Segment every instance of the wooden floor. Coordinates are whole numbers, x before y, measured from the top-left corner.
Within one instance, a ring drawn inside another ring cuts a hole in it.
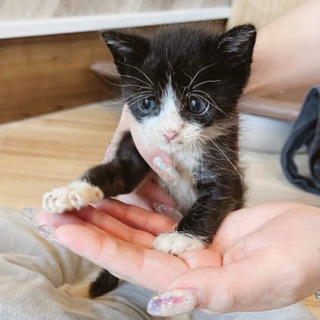
[[[116,126],[120,113],[120,107],[103,104],[94,104],[67,111],[60,112],[17,122],[0,125],[0,206],[18,209],[29,206],[39,208],[41,207],[42,194],[54,187],[64,185],[85,171],[88,167],[101,161],[105,150]],[[247,205],[254,205],[265,202],[276,201],[299,201],[319,206],[319,197],[301,191],[290,185],[283,176],[279,163],[279,155],[243,150],[242,158],[246,168],[249,188]],[[320,319],[319,306],[315,298],[311,297],[304,301],[313,313]],[[299,160],[303,161],[302,155]]]

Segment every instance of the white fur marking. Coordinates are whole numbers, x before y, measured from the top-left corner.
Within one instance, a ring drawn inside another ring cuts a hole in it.
[[[101,268],[99,267],[94,266],[92,271],[86,277],[84,280],[77,283],[71,284],[65,284],[59,287],[58,289],[63,292],[73,297],[87,298],[91,298],[90,295],[90,291],[91,283],[95,281],[98,277],[101,271]]]
[[[196,238],[197,237],[187,236],[182,233],[176,232],[169,233],[164,233],[157,236],[153,243],[153,248],[160,251],[177,255],[181,254],[186,251],[197,250],[203,249],[205,247],[204,243]]]
[[[59,290],[73,297],[90,298],[90,285],[89,283],[87,284],[80,284],[72,285],[66,284],[60,287],[59,286]]]
[[[96,203],[103,199],[104,196],[102,191],[97,187],[93,186],[88,183],[84,181],[76,181],[65,187],[56,188],[46,193],[43,197],[43,209],[51,213],[58,214],[62,213],[65,211],[74,209],[79,210],[83,207],[91,203]]]

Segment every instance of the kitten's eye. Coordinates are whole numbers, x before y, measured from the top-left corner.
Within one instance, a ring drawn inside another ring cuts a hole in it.
[[[151,113],[152,111],[156,109],[157,105],[156,101],[154,99],[150,98],[144,98],[140,103],[140,108],[143,112],[147,113]]]
[[[204,114],[208,109],[208,104],[199,99],[193,98],[192,98],[189,103],[189,109],[193,114],[200,115]]]

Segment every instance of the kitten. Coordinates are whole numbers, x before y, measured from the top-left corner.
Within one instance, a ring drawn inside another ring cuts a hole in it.
[[[116,66],[121,77],[122,93],[133,117],[140,127],[142,133],[139,138],[146,146],[151,145],[173,155],[176,169],[180,176],[174,185],[166,185],[183,217],[175,231],[159,235],[154,242],[153,247],[158,250],[178,255],[184,251],[203,248],[211,242],[220,224],[228,213],[243,206],[245,189],[238,158],[238,116],[237,103],[248,80],[256,34],[255,26],[243,25],[234,28],[223,34],[214,34],[201,30],[189,28],[167,28],[150,38],[113,32],[103,32],[102,36],[113,55]],[[81,179],[63,188],[54,189],[43,196],[43,208],[52,213],[61,213],[67,210],[78,209],[93,202],[97,202],[104,198],[129,193],[139,186],[151,169],[138,152],[133,142],[130,132],[126,132],[119,144],[115,158],[108,163],[99,165],[86,172]],[[116,286],[117,280],[105,270],[91,287],[91,296],[95,297],[102,294]]]

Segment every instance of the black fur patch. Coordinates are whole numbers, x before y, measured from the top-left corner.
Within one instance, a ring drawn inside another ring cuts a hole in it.
[[[102,270],[98,277],[95,281],[91,283],[90,288],[90,296],[91,298],[95,298],[100,296],[115,289],[118,284],[119,280],[119,279],[111,274],[106,270]]]

